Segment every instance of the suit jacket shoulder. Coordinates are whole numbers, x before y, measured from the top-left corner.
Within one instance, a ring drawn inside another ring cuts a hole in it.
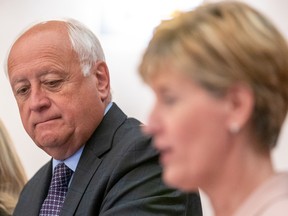
[[[128,118],[119,108],[115,103],[113,105],[95,132],[87,143],[85,147],[66,198],[63,209],[63,215],[94,215],[109,216],[115,215],[119,216],[124,215],[150,216],[153,215],[192,215],[196,216],[202,214],[200,199],[198,193],[188,194],[169,188],[163,184],[161,177],[162,170],[158,162],[158,154],[151,144],[151,137],[144,136],[141,130],[141,122],[133,118]]]

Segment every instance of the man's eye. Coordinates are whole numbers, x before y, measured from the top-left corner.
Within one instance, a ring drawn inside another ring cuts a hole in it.
[[[24,87],[21,87],[16,90],[16,94],[19,95],[26,95],[28,93],[29,89],[27,86],[22,86]]]
[[[61,85],[62,81],[63,80],[52,80],[50,81],[45,81],[44,83],[47,87],[51,88],[58,87]]]

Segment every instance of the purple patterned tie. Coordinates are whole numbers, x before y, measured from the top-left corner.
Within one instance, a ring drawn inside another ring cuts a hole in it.
[[[55,167],[48,194],[42,205],[39,216],[55,216],[59,215],[61,209],[65,199],[66,194],[68,189],[68,185],[73,172],[72,170],[63,163],[60,163]]]

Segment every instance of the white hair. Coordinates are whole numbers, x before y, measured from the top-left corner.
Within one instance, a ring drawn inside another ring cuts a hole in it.
[[[77,21],[73,19],[68,19],[64,20],[66,24],[68,29],[68,33],[71,43],[73,49],[77,54],[79,58],[80,63],[83,74],[86,76],[90,73],[91,68],[93,65],[97,60],[101,60],[105,61],[105,56],[103,50],[99,41],[95,34],[84,25],[78,21]]]
[[[65,23],[68,29],[68,33],[70,40],[72,48],[78,56],[82,72],[86,76],[90,74],[90,71],[94,63],[99,60],[105,61],[105,55],[99,40],[93,32],[82,23],[73,19],[70,18],[66,19],[55,19],[55,21],[61,21]],[[11,50],[12,46],[8,49],[8,54],[4,62],[4,70],[7,77],[8,72],[7,63],[9,54]],[[31,26],[29,28],[25,28],[23,32],[20,35],[20,36],[30,28]],[[37,24],[44,24],[48,22],[45,21]]]

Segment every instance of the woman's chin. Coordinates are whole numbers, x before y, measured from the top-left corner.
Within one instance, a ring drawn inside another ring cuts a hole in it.
[[[174,188],[178,189],[182,191],[189,192],[193,191],[198,190],[198,186],[191,181],[190,181],[188,176],[182,175],[178,172],[179,173],[168,172],[168,170],[164,170],[163,173],[163,177],[162,177],[165,184],[172,188]]]

